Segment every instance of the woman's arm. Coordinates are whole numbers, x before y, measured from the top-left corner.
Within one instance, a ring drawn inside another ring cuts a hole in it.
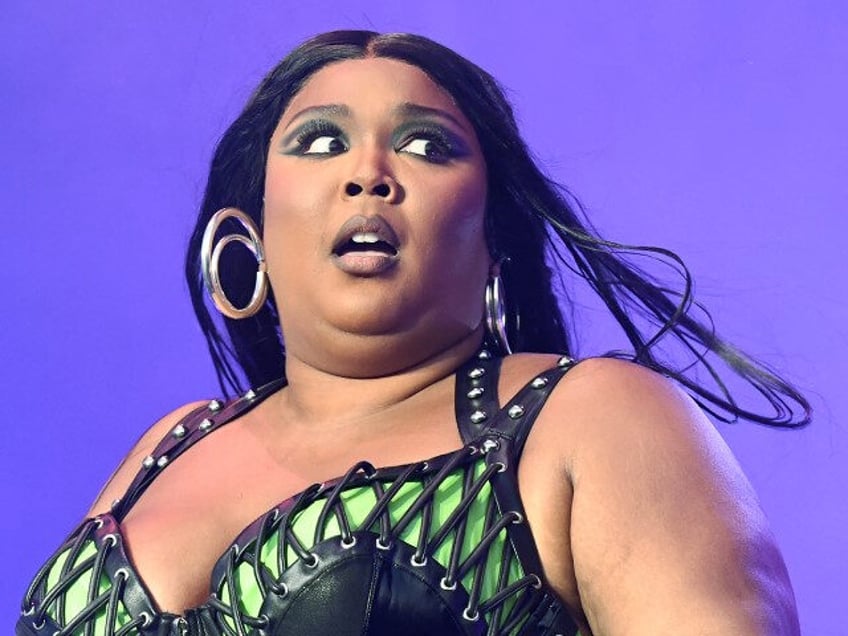
[[[556,406],[568,446],[560,446],[562,465],[573,492],[569,526],[570,551],[583,610],[596,635],[797,635],[799,630],[794,598],[785,565],[753,490],[723,440],[693,401],[670,381],[639,366],[615,359],[586,360],[573,369],[556,393]]]

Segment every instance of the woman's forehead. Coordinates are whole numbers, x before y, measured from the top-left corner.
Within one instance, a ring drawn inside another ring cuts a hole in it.
[[[451,96],[421,69],[413,65],[395,59],[375,57],[370,58],[346,60],[330,64],[316,72],[293,98],[283,114],[282,123],[290,120],[303,110],[319,106],[339,106],[351,116],[367,112],[397,112],[403,104],[443,110],[465,124],[466,119]]]

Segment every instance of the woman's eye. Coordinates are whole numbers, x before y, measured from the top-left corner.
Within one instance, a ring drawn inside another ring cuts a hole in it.
[[[398,151],[420,156],[432,162],[441,163],[446,161],[451,158],[451,152],[449,147],[442,142],[426,137],[414,137],[399,147]]]
[[[343,151],[345,148],[342,142],[337,136],[331,135],[321,135],[309,140],[304,140],[301,144],[303,154],[334,154]]]

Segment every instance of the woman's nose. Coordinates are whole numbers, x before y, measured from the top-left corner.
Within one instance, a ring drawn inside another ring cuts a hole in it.
[[[377,197],[388,203],[399,203],[402,196],[402,189],[398,182],[386,172],[382,171],[375,171],[373,176],[357,176],[347,181],[343,187],[343,196],[346,198],[353,198],[368,195]]]

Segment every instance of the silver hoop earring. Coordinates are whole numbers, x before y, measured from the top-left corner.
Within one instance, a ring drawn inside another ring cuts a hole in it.
[[[201,270],[204,284],[215,305],[223,315],[233,319],[242,319],[252,316],[259,310],[266,300],[268,287],[264,249],[259,232],[252,220],[246,213],[234,208],[223,208],[215,213],[210,219],[203,233],[200,253],[201,259]],[[221,285],[219,273],[219,258],[224,248],[232,242],[242,243],[257,259],[257,270],[254,289],[250,302],[243,308],[235,307],[227,297]],[[225,236],[213,246],[215,235],[221,224],[230,217],[240,223],[247,233],[247,237],[240,234],[229,234]]]
[[[487,282],[485,290],[485,314],[487,331],[494,344],[498,346],[504,355],[508,355],[512,353],[507,334],[507,321],[504,284],[500,274],[500,262],[494,269]]]

